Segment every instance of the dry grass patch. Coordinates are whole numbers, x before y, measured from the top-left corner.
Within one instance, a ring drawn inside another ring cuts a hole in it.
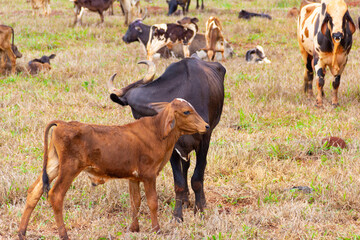
[[[196,11],[192,1],[190,15],[200,19],[200,32],[205,32],[205,23],[210,15],[216,14],[224,24],[225,32],[238,56],[223,63],[227,70],[225,85],[226,98],[222,118],[212,137],[205,177],[205,187],[208,207],[203,217],[193,214],[193,206],[184,211],[184,223],[178,224],[171,219],[174,205],[173,178],[169,163],[158,176],[159,214],[162,234],[150,233],[149,212],[146,204],[142,204],[140,216],[141,233],[130,233],[127,229],[131,222],[127,181],[122,180],[112,181],[94,189],[85,175],[80,175],[67,193],[65,203],[65,222],[71,239],[301,239],[353,239],[360,237],[359,171],[360,115],[359,33],[355,32],[353,48],[343,75],[339,91],[340,107],[336,109],[331,108],[330,74],[326,75],[324,109],[314,108],[315,99],[307,100],[302,90],[304,68],[296,41],[296,20],[285,18],[287,10],[298,1],[273,0],[269,1],[205,1],[206,11]],[[86,12],[83,18],[84,27],[71,28],[73,17],[72,3],[64,0],[52,1],[53,14],[50,18],[32,17],[30,5],[21,0],[5,1],[0,7],[2,23],[14,26],[16,43],[24,57],[17,62],[24,65],[33,58],[56,53],[51,72],[35,76],[22,74],[0,78],[0,239],[15,239],[24,204],[27,189],[41,171],[43,148],[43,133],[45,124],[53,119],[70,120],[102,124],[123,124],[133,121],[130,109],[121,107],[110,101],[105,82],[114,72],[119,73],[115,83],[120,87],[139,79],[147,70],[135,64],[146,56],[140,44],[125,45],[120,38],[127,32],[118,5],[115,6],[115,16],[105,15],[105,25],[97,26],[99,14]],[[42,197],[32,216],[28,231],[28,239],[57,239],[57,232],[51,206]],[[247,64],[244,58],[246,51],[259,44],[263,46],[272,63],[265,65]],[[346,140],[349,149],[341,150],[336,148],[326,149],[321,145],[321,139],[327,136],[338,136]],[[242,9],[269,13],[274,20],[254,19],[247,21],[237,19],[237,12]],[[175,22],[179,17],[166,17],[165,13],[147,18],[144,23]],[[161,74],[174,59],[164,60],[156,60],[157,75]],[[151,4],[141,3],[146,6],[159,6],[166,10],[166,1],[155,1]],[[354,7],[349,9],[354,20],[360,15],[360,9]],[[295,186],[305,186],[311,189],[311,193],[290,189]],[[190,171],[192,174],[195,158],[193,153]],[[192,192],[189,199],[194,203],[194,196]]]

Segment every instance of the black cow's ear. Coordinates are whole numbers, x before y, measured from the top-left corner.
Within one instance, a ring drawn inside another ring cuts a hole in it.
[[[191,21],[191,22],[196,23],[200,21],[196,18],[192,18]]]
[[[137,31],[140,33],[142,33],[142,29],[138,26],[136,26],[135,29]]]
[[[329,19],[330,18],[326,17],[325,18],[321,26],[321,31],[323,35],[325,35],[327,27],[327,26]]]
[[[124,99],[119,98],[116,94],[112,93],[111,95],[110,93],[110,99],[114,102],[119,104],[123,106],[127,105],[128,104],[124,101],[122,100]]]

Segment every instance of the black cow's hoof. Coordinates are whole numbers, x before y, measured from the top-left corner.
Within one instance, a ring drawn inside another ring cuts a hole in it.
[[[182,223],[184,221],[182,216],[180,217],[174,215],[173,217],[173,221],[175,221],[177,223]]]

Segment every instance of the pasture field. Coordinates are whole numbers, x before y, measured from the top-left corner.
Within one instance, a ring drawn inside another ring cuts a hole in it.
[[[205,33],[205,21],[212,15],[218,16],[223,24],[225,34],[238,56],[223,63],[227,70],[225,81],[225,103],[221,121],[213,133],[205,176],[205,188],[208,208],[202,217],[193,213],[194,195],[192,191],[190,196],[191,206],[184,211],[184,222],[180,224],[172,220],[172,212],[175,202],[171,167],[168,163],[157,179],[157,189],[159,197],[159,220],[163,231],[159,234],[152,233],[149,212],[143,193],[140,215],[140,233],[131,233],[127,229],[131,222],[127,180],[115,180],[94,188],[85,174],[79,174],[66,196],[64,218],[71,239],[360,239],[360,233],[360,79],[359,28],[354,35],[354,43],[339,88],[339,107],[335,109],[331,107],[330,71],[325,79],[325,94],[324,109],[314,107],[315,99],[308,100],[303,92],[303,73],[304,69],[296,38],[296,19],[286,18],[287,9],[299,5],[299,1],[271,0],[223,1],[205,0],[205,11],[197,11],[192,0],[189,15],[199,18],[200,32]],[[116,85],[122,87],[141,78],[146,73],[146,67],[135,63],[146,58],[143,48],[137,43],[126,45],[121,39],[127,30],[118,4],[115,5],[115,16],[105,15],[105,23],[101,26],[95,25],[99,20],[98,14],[86,12],[83,17],[84,26],[72,28],[73,6],[69,0],[51,0],[52,15],[48,17],[32,17],[30,4],[23,0],[1,0],[0,5],[0,22],[14,27],[16,44],[24,56],[16,62],[23,65],[33,58],[54,53],[58,56],[52,61],[52,71],[32,77],[25,74],[0,77],[0,239],[15,239],[29,187],[41,172],[43,159],[43,133],[45,125],[53,119],[70,120],[101,124],[125,124],[133,121],[130,108],[117,105],[109,99],[106,82],[113,73],[117,72]],[[53,213],[49,203],[42,197],[32,215],[27,234],[28,239],[59,239]],[[255,65],[247,64],[244,58],[246,51],[259,44],[263,46],[271,64]],[[167,7],[165,0],[153,0],[153,3],[142,2],[142,6],[161,6],[164,14],[150,16],[143,23],[150,24],[175,21],[181,17],[166,17]],[[274,17],[272,21],[257,18],[247,21],[237,19],[237,13],[242,9],[267,13]],[[349,149],[326,148],[321,145],[321,139],[328,136],[339,136],[346,140]],[[155,60],[159,76],[174,59]],[[360,8],[350,7],[350,13],[356,23],[360,13]],[[290,189],[295,186],[306,186],[312,189],[311,193]],[[195,164],[195,155],[192,154],[190,176]]]

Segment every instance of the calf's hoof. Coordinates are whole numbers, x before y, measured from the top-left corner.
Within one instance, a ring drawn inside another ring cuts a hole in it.
[[[152,228],[152,232],[160,233],[161,232],[160,227],[158,224],[157,226],[156,226]]]
[[[135,223],[131,224],[131,225],[129,229],[131,232],[139,232],[140,230],[139,225],[137,224],[133,224]]]
[[[25,234],[21,233],[18,233],[19,240],[26,240]]]
[[[340,106],[339,103],[334,103],[332,104],[333,108],[336,108]]]

